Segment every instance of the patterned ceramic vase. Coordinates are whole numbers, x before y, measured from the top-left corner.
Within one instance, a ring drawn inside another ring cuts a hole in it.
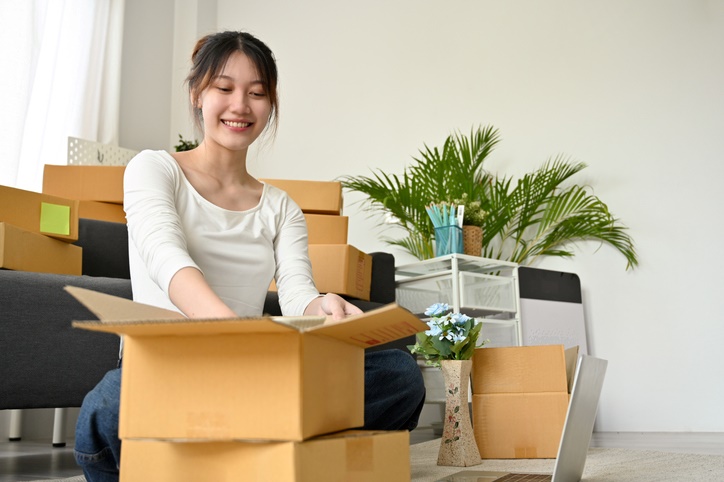
[[[443,430],[437,465],[446,466],[459,466],[463,467],[481,464],[481,457],[475,440],[470,417],[468,395],[469,382],[472,365],[472,360],[441,360],[441,367],[444,379],[446,395],[445,416],[443,423]]]

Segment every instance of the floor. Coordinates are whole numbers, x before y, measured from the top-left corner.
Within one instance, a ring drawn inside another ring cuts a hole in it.
[[[45,442],[31,441],[10,442],[6,440],[0,442],[0,482],[14,482],[63,478],[80,475],[83,473],[76,464],[73,455],[71,442],[65,447],[53,447],[50,441]],[[421,428],[411,431],[410,438],[411,445],[423,442],[436,438],[432,428]]]

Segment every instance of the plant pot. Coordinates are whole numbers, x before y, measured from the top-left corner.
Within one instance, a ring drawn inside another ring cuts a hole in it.
[[[471,225],[463,225],[463,250],[465,255],[481,256],[483,235],[482,227]]]
[[[446,399],[443,431],[437,464],[441,466],[457,466],[464,467],[478,465],[482,462],[474,436],[469,410],[468,391],[472,360],[441,360],[441,367],[445,383]]]

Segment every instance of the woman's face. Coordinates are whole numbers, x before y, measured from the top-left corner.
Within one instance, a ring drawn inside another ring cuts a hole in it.
[[[254,65],[247,56],[240,52],[235,52],[229,58],[220,74],[210,82],[209,86],[199,95],[199,101],[202,111],[204,126],[204,143],[214,144],[231,151],[245,151],[259,136],[265,128],[271,112],[271,104]]]

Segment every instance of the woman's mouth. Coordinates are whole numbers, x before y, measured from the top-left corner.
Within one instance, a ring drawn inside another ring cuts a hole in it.
[[[235,128],[244,128],[248,127],[252,124],[248,122],[239,122],[224,120],[222,120],[222,123],[230,127]]]

